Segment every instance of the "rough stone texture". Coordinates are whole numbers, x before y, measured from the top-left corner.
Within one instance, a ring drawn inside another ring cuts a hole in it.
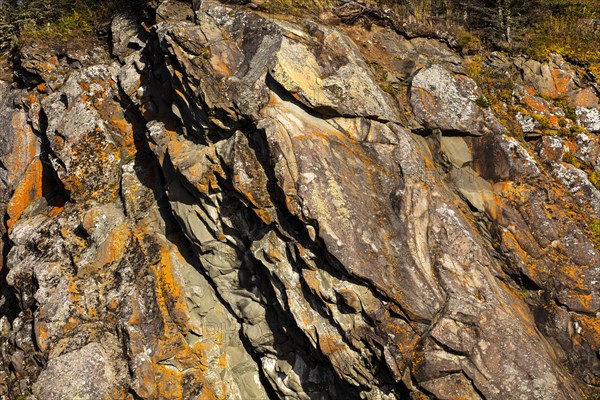
[[[567,106],[576,110],[577,122],[591,132],[600,132],[600,114],[598,92],[594,86],[586,86],[573,67],[566,63],[562,56],[551,53],[549,62],[541,63],[531,59],[517,58],[514,63],[520,73],[525,87],[518,86],[518,95],[529,109],[533,112],[548,118],[551,125],[557,129],[558,118],[563,117],[561,108],[554,108],[539,95],[548,99],[556,99],[565,98]]]
[[[591,132],[600,132],[600,108],[586,108],[580,106],[576,108],[576,113],[581,123],[585,128]]]
[[[2,293],[0,308],[8,310],[0,321],[0,397],[27,395],[29,399],[338,399],[581,399],[599,396],[600,257],[588,224],[600,218],[600,192],[592,184],[592,170],[599,170],[600,142],[592,131],[571,138],[543,137],[535,146],[509,137],[492,112],[475,104],[480,93],[456,54],[433,39],[404,39],[395,44],[385,41],[385,28],[375,27],[371,34],[379,40],[370,47],[356,38],[358,28],[339,29],[312,22],[296,24],[211,0],[190,3],[168,0],[157,7],[157,23],[148,34],[133,15],[119,15],[112,24],[112,60],[107,49],[71,50],[73,62],[46,69],[64,50],[35,46],[23,49],[22,90],[0,83],[0,180],[4,213],[2,278],[10,285]],[[541,88],[549,88],[548,75],[540,65],[539,78],[524,77]],[[388,75],[368,66],[388,59]],[[380,89],[381,82],[406,87],[405,92]],[[542,99],[517,87],[523,98]],[[566,65],[553,65],[575,80]]]
[[[410,102],[416,117],[428,130],[439,129],[443,131],[455,133],[461,132],[477,136],[491,132],[498,133],[502,132],[503,128],[495,119],[489,110],[480,108],[477,104],[477,100],[485,98],[479,91],[475,82],[467,76],[450,72],[441,65],[435,64],[418,72],[412,80]]]
[[[522,57],[517,58],[514,63],[521,72],[525,84],[533,87],[539,94],[552,98],[556,98],[567,92],[576,91],[577,87],[577,78],[575,72],[569,67],[561,56],[556,54],[552,54],[549,61],[544,63],[531,59],[526,59]]]

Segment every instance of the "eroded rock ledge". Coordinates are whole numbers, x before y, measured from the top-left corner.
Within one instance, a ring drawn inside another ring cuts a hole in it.
[[[84,50],[33,45],[21,51],[21,88],[0,81],[0,178],[4,214],[2,275],[10,286],[3,289],[0,367],[0,396],[34,399],[209,399],[339,399],[580,399],[600,396],[599,255],[587,225],[600,217],[600,193],[584,170],[562,161],[568,151],[599,172],[600,144],[592,118],[599,109],[593,83],[581,79],[567,63],[537,64],[521,60],[489,59],[491,66],[523,73],[514,95],[537,112],[562,117],[534,94],[569,95],[583,129],[573,140],[545,136],[529,142],[514,140],[493,111],[481,105],[481,91],[466,73],[465,61],[443,43],[423,38],[406,39],[387,28],[333,27],[309,20],[297,23],[214,1],[184,2],[168,0],[159,5],[153,25],[133,15],[117,16],[112,25],[112,55],[103,47]],[[381,70],[398,91],[382,90]]]

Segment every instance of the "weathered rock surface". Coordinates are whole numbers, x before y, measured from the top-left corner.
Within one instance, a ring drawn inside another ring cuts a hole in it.
[[[69,55],[62,64],[52,48],[32,46],[22,50],[21,90],[0,81],[0,206],[4,211],[2,276],[6,283],[0,299],[0,397],[39,399],[270,399],[408,399],[582,399],[600,396],[600,289],[600,254],[589,224],[600,219],[600,193],[594,185],[593,171],[600,171],[600,142],[592,127],[572,138],[542,137],[535,146],[510,137],[491,109],[482,106],[480,88],[464,72],[461,57],[431,38],[385,42],[385,28],[375,27],[372,34],[383,45],[374,51],[355,38],[356,28],[324,26],[310,21],[299,24],[215,1],[189,2],[162,1],[151,30],[140,28],[138,15],[120,15],[112,22],[112,58],[107,49],[60,49]],[[523,71],[521,86],[514,88],[519,101],[539,100],[522,85],[534,85],[550,99],[563,86],[574,93],[585,89],[569,67],[555,59],[551,67],[515,62]],[[381,78],[406,92],[381,89]],[[380,61],[389,74],[371,67]],[[581,161],[578,165],[567,164],[569,155]],[[591,101],[580,107],[598,107]]]
[[[438,129],[444,132],[477,135],[493,132],[500,133],[505,129],[495,120],[490,111],[477,106],[478,101],[486,101],[479,91],[475,82],[467,76],[449,71],[440,65],[435,64],[418,72],[412,80],[410,98],[411,105],[416,118],[429,130]]]

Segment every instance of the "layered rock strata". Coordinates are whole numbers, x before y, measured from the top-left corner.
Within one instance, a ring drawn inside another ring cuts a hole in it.
[[[21,51],[16,84],[1,83],[1,206],[4,213],[2,274],[7,284],[2,293],[0,392],[5,398],[52,399],[213,399],[340,399],[580,399],[600,396],[599,311],[600,254],[590,226],[600,219],[600,192],[592,181],[593,170],[599,172],[600,141],[593,120],[598,108],[595,86],[558,58],[549,64],[489,59],[490,68],[522,71],[513,96],[539,113],[561,114],[551,106],[535,109],[540,99],[568,94],[581,128],[575,137],[539,136],[529,141],[514,139],[496,111],[484,105],[480,88],[468,74],[467,61],[439,41],[421,38],[407,39],[384,27],[330,26],[310,20],[299,22],[209,0],[195,2],[163,1],[152,24],[131,13],[113,20],[111,54],[102,44],[88,49],[30,44]],[[576,154],[579,164],[565,163],[565,154]]]

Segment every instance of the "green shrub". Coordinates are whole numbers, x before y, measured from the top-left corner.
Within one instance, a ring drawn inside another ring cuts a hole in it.
[[[480,39],[472,33],[463,29],[460,29],[457,35],[457,39],[460,47],[461,53],[464,55],[470,55],[477,54],[482,48],[482,44]]]

